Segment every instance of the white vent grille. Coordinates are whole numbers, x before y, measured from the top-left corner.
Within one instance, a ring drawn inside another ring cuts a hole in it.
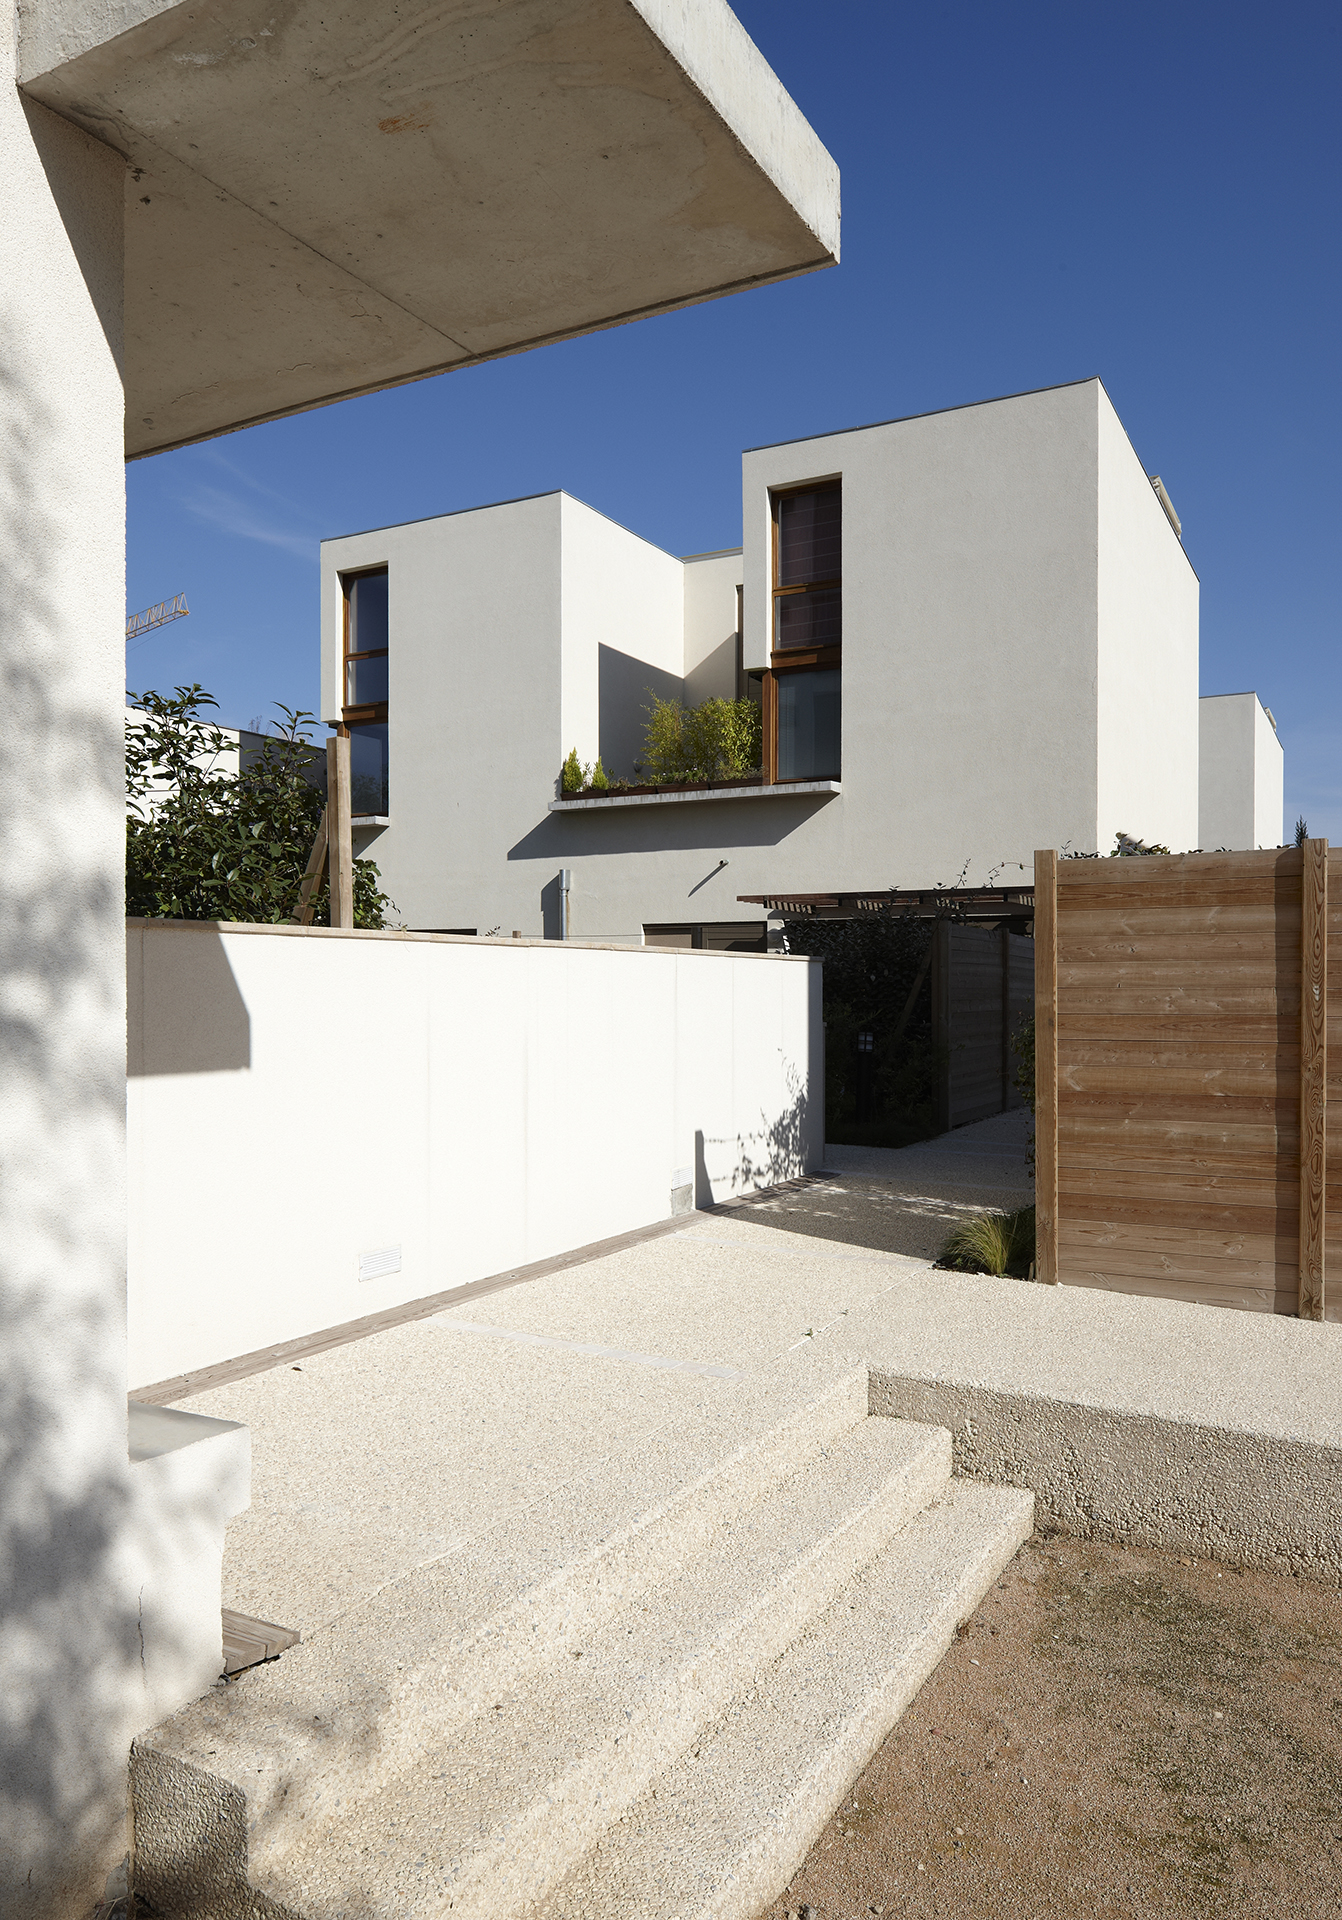
[[[400,1272],[402,1263],[401,1247],[398,1246],[359,1254],[359,1281],[369,1281]]]

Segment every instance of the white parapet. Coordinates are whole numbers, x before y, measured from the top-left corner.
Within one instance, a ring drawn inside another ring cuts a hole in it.
[[[129,1590],[136,1595],[142,1701],[140,1725],[150,1727],[209,1690],[222,1674],[221,1574],[226,1522],[246,1509],[250,1501],[250,1436],[245,1426],[187,1411],[132,1402],[128,1410],[131,1516],[121,1538]]]

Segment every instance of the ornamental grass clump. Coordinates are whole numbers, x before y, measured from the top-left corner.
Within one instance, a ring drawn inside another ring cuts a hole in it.
[[[940,1265],[957,1271],[1023,1278],[1027,1276],[1035,1258],[1035,1207],[1030,1206],[1010,1211],[987,1211],[970,1217],[956,1226],[946,1240],[940,1255]]]

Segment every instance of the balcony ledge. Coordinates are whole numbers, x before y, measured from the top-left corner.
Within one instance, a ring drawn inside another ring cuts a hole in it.
[[[749,786],[699,787],[678,791],[615,794],[608,797],[555,800],[549,803],[548,811],[559,813],[627,807],[645,807],[669,804],[745,801],[789,797],[824,797],[842,792],[840,781],[824,780]]]

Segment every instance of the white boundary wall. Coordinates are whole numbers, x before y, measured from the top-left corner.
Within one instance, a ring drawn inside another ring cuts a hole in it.
[[[819,963],[798,958],[134,920],[128,927],[129,1317],[131,1382],[144,1386],[653,1223],[686,1206],[775,1183],[819,1165],[823,1150],[823,1043]],[[399,1270],[360,1281],[361,1258],[399,1249]]]

